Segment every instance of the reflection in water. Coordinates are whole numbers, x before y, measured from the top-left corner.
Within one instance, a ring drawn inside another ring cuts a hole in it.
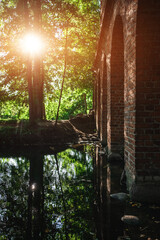
[[[98,240],[117,240],[119,236],[123,236],[123,224],[121,218],[124,214],[125,203],[110,198],[110,194],[120,190],[120,176],[123,169],[123,164],[121,167],[121,163],[109,162],[105,154],[99,154],[104,151],[100,147],[96,147],[96,155],[94,163],[94,167],[95,171],[94,176],[94,182],[96,199],[95,212],[96,231]]]
[[[152,239],[158,239],[160,206],[150,206],[148,212],[148,207],[139,203],[120,201],[115,197],[117,192],[125,190],[120,189],[120,176],[124,166],[118,161],[117,163],[113,158],[111,162],[103,153],[103,149],[89,145],[80,147],[79,150],[71,149],[52,155],[43,155],[35,151],[33,151],[25,157],[4,158],[0,158],[0,240],[98,240],[107,240],[130,239],[134,240],[141,239],[146,239],[152,236]],[[141,217],[142,225],[137,227],[124,225],[120,218],[125,214],[132,215],[136,214],[141,207]]]
[[[96,239],[94,232],[93,213],[93,186],[92,182],[93,174],[93,166],[92,157],[85,150],[92,152],[92,147],[88,146],[83,152],[69,149],[56,155],[48,155],[44,156],[33,151],[28,159],[20,157],[16,158],[1,158],[0,166],[1,174],[0,203],[1,207],[0,212],[0,238],[3,239],[15,239],[13,240],[24,239],[34,240],[41,239],[87,239]]]
[[[107,189],[107,170],[106,172],[107,167],[106,156],[102,155],[99,155],[100,148],[98,146],[96,149],[96,155],[94,163],[94,167],[95,171],[94,176],[94,183],[96,199],[95,208],[95,218],[97,235],[98,239],[102,240],[106,239],[110,239],[108,233],[107,229],[110,223],[109,219],[110,211],[109,205],[110,203],[109,193],[109,189]]]
[[[27,235],[27,239],[43,239],[44,233],[43,220],[44,200],[43,178],[43,155],[39,154],[33,153],[29,159],[30,163],[30,177],[28,193],[28,216]]]

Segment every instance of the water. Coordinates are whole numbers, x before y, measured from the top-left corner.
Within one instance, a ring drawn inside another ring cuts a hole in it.
[[[0,239],[37,239],[91,239],[95,239],[93,215],[93,200],[94,196],[93,181],[93,159],[88,152],[92,152],[92,146],[84,147],[82,145],[83,151],[78,151],[74,149],[68,149],[59,153],[51,155],[44,155],[35,151],[31,152],[28,157],[16,157],[0,158],[0,173],[1,177],[0,184],[1,185],[0,192],[0,228]]]
[[[154,240],[160,239],[160,235],[159,231],[160,227],[160,206],[151,205],[147,205],[139,203],[134,203],[129,200],[125,201],[119,201],[109,196],[115,193],[125,191],[125,187],[120,185],[120,177],[123,170],[123,162],[119,161],[115,161],[109,162],[107,157],[99,146],[87,145],[79,145],[59,152],[55,147],[49,150],[41,149],[30,149],[16,153],[12,151],[7,155],[4,150],[0,160],[0,240],[51,240],[110,240],[125,239],[131,240],[144,239]],[[130,226],[123,223],[121,219],[125,214],[138,216],[140,220],[140,224],[136,226]]]

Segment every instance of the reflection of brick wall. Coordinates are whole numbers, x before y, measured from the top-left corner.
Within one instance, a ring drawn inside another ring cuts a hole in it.
[[[100,125],[100,136],[102,141],[103,134],[107,133],[107,144],[110,152],[120,152],[124,145],[124,155],[129,185],[135,181],[146,181],[151,182],[160,180],[160,0],[152,0],[148,1],[144,0],[133,0],[129,1],[125,0],[102,0],[101,23],[101,31],[96,62],[96,66],[100,71],[102,85],[107,86],[107,95],[103,96],[103,89],[101,89],[101,109],[100,114],[101,118]],[[106,55],[106,75],[103,74],[104,64],[101,57]],[[107,117],[103,113],[103,109],[107,109]]]

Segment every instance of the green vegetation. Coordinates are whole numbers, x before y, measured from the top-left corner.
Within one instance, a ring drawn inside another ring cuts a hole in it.
[[[96,44],[99,31],[99,0],[92,0],[88,1],[84,0],[43,0],[39,1],[35,0],[30,1],[26,0],[2,0],[0,3],[0,119],[29,119],[32,110],[39,108],[42,112],[39,118],[55,119],[57,111],[62,81],[64,77],[63,91],[59,115],[59,119],[67,119],[71,116],[81,112],[86,113],[92,106],[93,75],[92,69],[96,48]],[[29,54],[26,54],[24,45],[21,46],[20,42],[28,31],[31,32],[37,31],[40,35],[44,45],[43,51],[32,58]],[[36,6],[39,6],[39,11],[36,10]],[[44,108],[43,102],[45,105],[45,113]],[[41,6],[37,5],[41,2]],[[32,72],[32,76],[28,75]]]

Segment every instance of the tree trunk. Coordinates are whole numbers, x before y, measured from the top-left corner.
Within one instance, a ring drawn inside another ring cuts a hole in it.
[[[33,73],[33,100],[35,116],[35,121],[38,120],[42,120],[44,116],[43,96],[43,66],[42,57],[41,53],[38,53],[38,57],[37,55],[34,56]],[[34,3],[34,32],[38,34],[39,36],[41,33],[41,1],[39,0],[35,0]]]
[[[39,52],[38,54],[34,54],[34,56],[33,57],[30,53],[28,56],[27,65],[27,78],[28,84],[29,104],[29,119],[31,124],[32,124],[38,120],[40,120],[44,119],[45,115],[45,111],[43,97],[43,80],[44,76],[43,71],[43,67],[42,54]],[[31,25],[33,25],[34,34],[40,36],[41,34],[41,0],[34,0],[33,3],[33,11],[34,19],[32,24]],[[24,0],[24,16],[25,22],[26,32],[31,32],[29,12],[27,2],[28,4],[28,0]]]

